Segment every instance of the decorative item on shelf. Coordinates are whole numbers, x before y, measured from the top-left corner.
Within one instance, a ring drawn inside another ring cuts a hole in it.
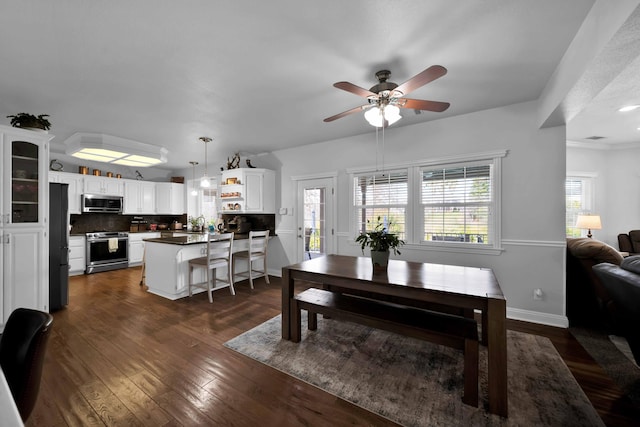
[[[50,170],[53,171],[63,171],[64,168],[62,164],[56,159],[52,159],[50,162]]]
[[[14,175],[14,178],[22,179],[26,179],[27,177],[27,171],[25,170],[14,170],[13,177]]]
[[[246,164],[248,168],[254,168],[256,167],[251,164],[251,160],[250,159],[246,159]]]
[[[19,114],[6,116],[7,118],[11,118],[10,122],[11,126],[19,128],[32,129],[37,129],[43,131],[49,131],[51,124],[47,118],[50,115],[46,114],[37,116],[25,113],[17,113]]]
[[[113,176],[113,172],[107,172],[106,175],[107,177],[112,178]]]
[[[601,220],[599,215],[578,215],[576,223],[576,228],[583,229],[587,229],[588,231],[587,237],[592,238],[591,230],[598,230],[602,229]]]
[[[116,178],[119,179],[123,178],[122,177],[122,175],[118,173],[117,175],[116,173]]]
[[[232,185],[237,183],[237,178],[227,178],[226,181],[226,185]]]
[[[136,176],[135,180],[144,180],[143,176],[142,175],[138,170],[135,170]]]
[[[236,152],[231,160],[227,159],[227,169],[229,170],[239,168],[240,158],[240,154]]]
[[[79,173],[85,175],[87,175],[89,172],[89,168],[86,166],[79,166]]]
[[[386,226],[381,220],[381,216],[377,217],[378,224],[370,231],[363,232],[354,240],[361,245],[363,255],[365,247],[369,247],[371,252],[371,257],[374,270],[386,270],[388,263],[390,249],[393,250],[394,254],[401,254],[398,248],[406,242],[400,239],[396,234],[388,232],[393,224],[390,221]],[[371,222],[367,220],[368,226]]]
[[[93,175],[96,176],[101,176],[101,170],[97,169],[93,169]]]

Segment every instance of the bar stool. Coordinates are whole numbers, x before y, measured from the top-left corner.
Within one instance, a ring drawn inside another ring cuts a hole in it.
[[[267,284],[270,283],[267,271],[267,249],[269,238],[269,230],[264,231],[250,231],[248,241],[248,251],[241,251],[234,254],[234,265],[237,258],[238,259],[245,259],[248,263],[248,268],[247,272],[235,273],[235,276],[240,277],[248,277],[249,279],[251,289],[254,289],[253,283],[253,279],[264,276]],[[259,261],[262,260],[262,269],[260,270],[254,267],[254,261]],[[257,276],[253,274],[257,272]]]
[[[209,302],[213,303],[212,294],[213,290],[229,287],[232,295],[236,295],[233,283],[232,264],[233,233],[225,233],[223,234],[210,234],[207,246],[207,255],[205,256],[189,260],[189,296],[192,297],[192,287],[206,288],[208,293]],[[206,269],[206,282],[197,283],[193,283],[193,270],[202,268]],[[216,278],[216,270],[219,268],[227,268],[227,280]],[[218,287],[218,282],[222,282],[224,284]]]

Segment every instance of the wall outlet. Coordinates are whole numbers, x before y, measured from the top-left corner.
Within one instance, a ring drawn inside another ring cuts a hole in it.
[[[533,290],[533,299],[536,300],[542,300],[543,298],[543,291],[539,288]]]
[[[283,207],[279,208],[279,214],[282,215],[286,215],[287,213],[287,209],[286,207]]]

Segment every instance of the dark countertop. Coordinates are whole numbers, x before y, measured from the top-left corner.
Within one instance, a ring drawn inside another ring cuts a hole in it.
[[[183,245],[200,244],[208,242],[208,234],[197,233],[193,233],[187,236],[169,237],[165,237],[144,239],[145,242],[149,242],[169,244],[178,245]],[[234,240],[248,239],[248,233],[236,233],[234,236]]]

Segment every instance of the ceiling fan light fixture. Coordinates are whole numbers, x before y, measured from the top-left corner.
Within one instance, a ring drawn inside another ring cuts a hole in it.
[[[385,121],[386,120],[388,126],[392,125],[402,118],[399,112],[400,110],[397,106],[393,105],[387,105],[385,106],[375,106],[371,108],[364,113],[365,118],[369,124],[375,127],[384,127]]]

